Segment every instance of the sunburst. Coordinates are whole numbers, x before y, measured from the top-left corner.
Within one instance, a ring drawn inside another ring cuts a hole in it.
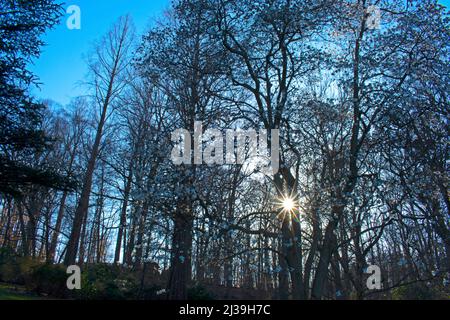
[[[284,220],[287,214],[290,218],[297,218],[298,216],[298,204],[295,198],[291,195],[286,195],[288,196],[283,196],[276,201],[276,204],[280,211],[278,218]]]
[[[282,204],[283,210],[289,212],[293,211],[296,205],[295,206],[295,201],[291,198],[289,197],[285,197],[287,198],[283,199]]]

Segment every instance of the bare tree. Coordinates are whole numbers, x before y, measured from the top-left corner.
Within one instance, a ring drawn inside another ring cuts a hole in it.
[[[92,185],[92,179],[97,158],[99,153],[104,127],[108,117],[108,112],[111,111],[114,101],[124,88],[125,82],[123,76],[126,76],[126,71],[129,66],[133,32],[131,22],[129,17],[123,17],[114,25],[112,29],[97,46],[89,64],[91,75],[93,79],[94,101],[100,108],[99,119],[94,141],[84,177],[82,190],[75,215],[64,261],[68,265],[76,263],[81,229],[83,221],[87,215]]]

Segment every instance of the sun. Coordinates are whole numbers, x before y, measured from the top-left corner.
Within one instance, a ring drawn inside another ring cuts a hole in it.
[[[276,201],[276,205],[279,211],[277,218],[284,220],[286,216],[290,217],[291,218],[298,218],[299,213],[298,210],[298,203],[296,200],[296,198],[290,195],[283,195],[285,196],[280,196]]]
[[[281,208],[284,212],[290,212],[294,211],[297,206],[297,203],[295,199],[291,196],[284,196],[279,200],[279,204]]]
[[[293,199],[288,197],[284,199],[283,200],[282,205],[284,210],[288,212],[292,211],[295,207],[295,203]]]

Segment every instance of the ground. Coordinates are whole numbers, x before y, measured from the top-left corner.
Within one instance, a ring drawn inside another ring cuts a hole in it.
[[[24,287],[22,286],[13,285],[2,283],[0,283],[0,300],[42,300],[46,298],[42,297],[41,297],[34,294],[28,293]]]

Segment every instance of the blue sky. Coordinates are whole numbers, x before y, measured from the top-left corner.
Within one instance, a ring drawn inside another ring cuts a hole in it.
[[[87,72],[84,56],[90,49],[94,41],[106,33],[117,18],[126,14],[130,14],[134,21],[138,33],[141,34],[152,25],[157,18],[169,7],[171,0],[65,0],[64,9],[74,4],[81,8],[81,30],[69,30],[66,26],[66,21],[70,14],[68,14],[62,18],[60,25],[46,34],[43,38],[47,44],[43,49],[41,55],[30,68],[40,80],[40,88],[32,91],[36,97],[44,99],[48,98],[62,104],[67,104],[72,98],[83,94],[83,88],[80,84]],[[442,0],[441,3],[449,7],[450,0]]]
[[[32,91],[35,96],[45,99],[49,98],[61,104],[67,104],[74,97],[83,94],[83,89],[80,83],[86,75],[87,71],[84,57],[90,50],[94,42],[107,32],[111,26],[120,16],[128,14],[132,17],[138,33],[142,34],[170,5],[171,0],[65,0],[64,8],[74,5],[79,6],[81,11],[81,30],[69,30],[66,25],[66,21],[70,14],[65,15],[57,27],[47,32],[43,39],[47,45],[43,47],[41,55],[30,68],[39,79],[40,88]]]

